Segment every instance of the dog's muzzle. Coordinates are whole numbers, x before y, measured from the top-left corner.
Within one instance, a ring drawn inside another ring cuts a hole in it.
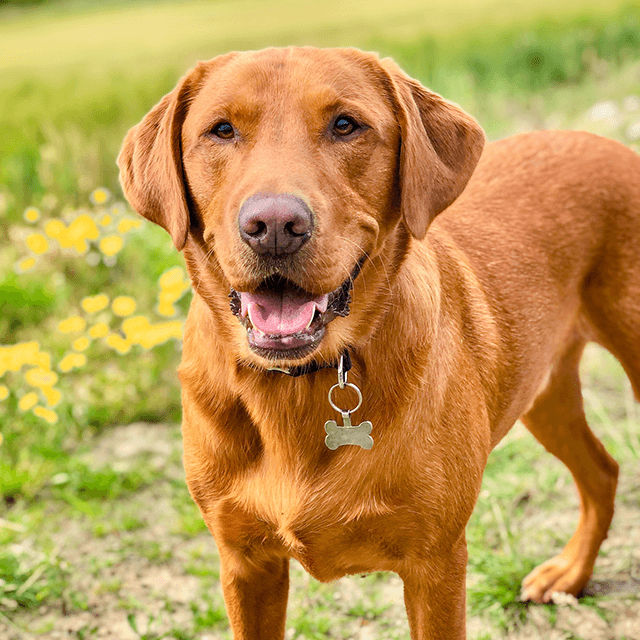
[[[353,282],[360,272],[364,258],[358,262],[350,276],[336,289],[330,293],[318,296],[313,295],[281,276],[273,275],[265,279],[254,292],[240,292],[232,289],[229,295],[231,309],[246,329],[249,346],[256,354],[271,360],[302,358],[310,353],[320,344],[328,324],[337,317],[345,317],[349,314]]]

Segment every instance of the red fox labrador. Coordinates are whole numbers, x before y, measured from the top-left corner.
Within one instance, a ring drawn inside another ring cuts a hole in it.
[[[185,329],[180,379],[182,384],[184,461],[189,489],[218,545],[225,602],[235,640],[276,640],[284,637],[290,557],[321,582],[369,571],[394,571],[402,577],[412,640],[465,639],[466,525],[476,503],[487,456],[518,418],[572,472],[582,499],[579,527],[561,554],[535,569],[523,582],[523,598],[547,603],[555,591],[578,594],[588,579],[612,518],[618,466],[586,425],[577,367],[586,342],[596,340],[620,360],[640,398],[640,157],[622,144],[585,133],[552,131],[523,134],[484,146],[484,132],[473,118],[407,76],[392,61],[353,49],[285,48],[224,55],[197,65],[127,136],[118,162],[128,202],[142,215],[165,229],[184,256],[195,291]]]

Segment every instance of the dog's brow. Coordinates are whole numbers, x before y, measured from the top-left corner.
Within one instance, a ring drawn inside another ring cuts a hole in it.
[[[252,96],[247,97],[241,96],[225,100],[207,101],[205,96],[201,101],[196,103],[192,109],[193,115],[199,123],[198,128],[201,134],[208,132],[213,126],[223,120],[227,120],[235,124],[239,124],[245,122],[257,123],[260,119],[263,110],[263,106],[259,100]]]

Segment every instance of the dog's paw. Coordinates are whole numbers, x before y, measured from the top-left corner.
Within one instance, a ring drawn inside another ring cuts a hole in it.
[[[591,567],[587,567],[584,562],[565,556],[561,554],[539,566],[524,578],[522,585],[521,600],[542,603],[551,603],[559,592],[577,596],[586,584],[591,574]]]

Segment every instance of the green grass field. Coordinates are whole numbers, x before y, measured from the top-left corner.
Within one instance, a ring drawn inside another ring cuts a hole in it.
[[[476,115],[492,138],[536,128],[579,128],[614,137],[638,149],[640,134],[640,4],[591,0],[527,3],[512,0],[410,0],[357,2],[273,0],[228,0],[173,2],[63,0],[30,6],[0,5],[0,339],[0,639],[99,637],[192,640],[229,637],[219,586],[218,563],[212,541],[186,491],[180,463],[179,392],[175,371],[180,355],[179,329],[189,302],[180,260],[165,232],[137,219],[122,200],[114,160],[124,135],[196,60],[231,50],[276,45],[358,46],[392,56],[411,74]],[[521,578],[536,563],[558,551],[570,535],[578,513],[569,474],[517,427],[491,457],[478,507],[469,526],[469,639],[515,638],[637,640],[640,609],[638,581],[640,562],[640,412],[617,362],[596,348],[584,360],[585,404],[592,426],[622,466],[618,511],[586,598],[565,606],[527,607],[516,599]],[[409,639],[397,578],[378,574],[321,586],[294,566],[287,638]]]

